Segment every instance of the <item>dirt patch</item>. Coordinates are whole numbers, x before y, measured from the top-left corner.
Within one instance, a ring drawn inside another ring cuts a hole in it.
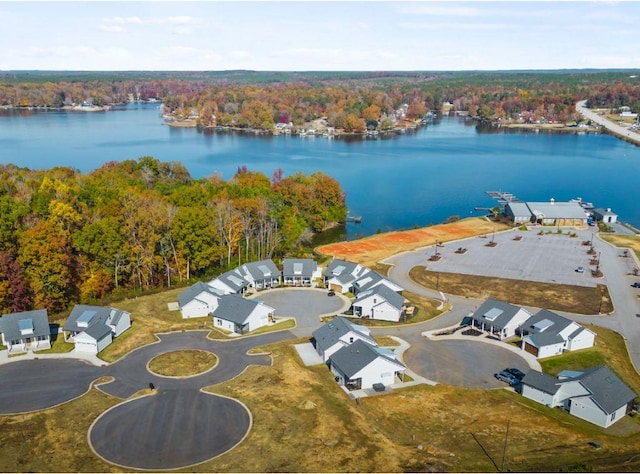
[[[379,234],[354,241],[324,245],[315,249],[319,253],[359,263],[370,267],[379,261],[405,251],[409,251],[434,244],[438,242],[446,242],[508,229],[507,225],[491,222],[483,218],[469,218],[452,223],[437,225],[425,228]]]
[[[449,294],[479,299],[485,299],[490,297],[520,305],[537,307],[588,315],[601,313],[605,314],[614,311],[608,289],[604,284],[593,287],[539,282],[464,274],[428,271],[424,266],[417,266],[410,271],[409,276],[417,283],[427,288],[436,289]]]

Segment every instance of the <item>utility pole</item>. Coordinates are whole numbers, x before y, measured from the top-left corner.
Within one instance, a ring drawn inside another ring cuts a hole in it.
[[[510,420],[508,420],[507,425],[505,436],[503,451],[503,454],[501,468],[501,472],[504,472],[505,467],[506,455],[508,441],[508,437],[510,425]]]

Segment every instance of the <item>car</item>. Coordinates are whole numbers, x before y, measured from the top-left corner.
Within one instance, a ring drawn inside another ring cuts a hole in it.
[[[578,266],[575,270],[575,272],[582,273],[584,273],[584,268],[582,266]]]
[[[525,373],[520,370],[516,368],[508,368],[504,370],[509,373],[518,379],[518,380],[522,380],[523,377],[524,379]]]
[[[505,370],[503,370],[499,372],[495,374],[494,373],[495,378],[503,382],[507,383],[511,386],[517,385],[520,381],[513,375]]]
[[[640,282],[634,282],[631,286],[635,288],[640,288]]]
[[[330,289],[327,294],[329,295],[327,296],[335,296],[335,292],[334,289]]]

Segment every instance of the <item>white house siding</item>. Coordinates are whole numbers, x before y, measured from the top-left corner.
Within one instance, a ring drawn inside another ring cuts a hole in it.
[[[124,312],[121,316],[119,320],[117,325],[112,326],[112,332],[114,337],[116,337],[123,333],[126,330],[131,327],[130,313]]]
[[[556,344],[552,344],[540,347],[538,351],[538,358],[543,358],[552,356],[560,354],[564,351],[564,341]]]
[[[611,415],[608,415],[599,408],[589,397],[585,396],[585,397],[574,398],[571,400],[569,413],[577,417],[605,428],[609,426],[614,422],[624,416],[624,409],[627,407],[622,407],[623,412],[619,418],[617,411],[613,421],[611,419]]]
[[[378,357],[352,377],[352,379],[356,379],[361,378],[361,389],[371,388],[376,383],[381,383],[386,386],[393,384],[395,380],[395,375],[396,371],[404,372],[405,369],[393,364],[382,358]]]
[[[184,319],[200,317],[208,316],[213,309],[210,309],[209,305],[201,301],[197,300],[192,300],[184,306],[181,309],[182,318]]]
[[[568,342],[567,350],[577,350],[586,348],[593,347],[595,343],[595,334],[587,329],[583,329],[579,334]]]
[[[523,384],[522,391],[523,396],[544,405],[552,407],[555,406],[555,400],[553,395],[542,391],[536,388]]]
[[[112,338],[111,333],[107,333],[103,338],[97,341],[93,338],[85,333],[79,333],[74,337],[75,349],[76,351],[81,352],[96,354],[100,352],[112,343]]]
[[[398,322],[400,319],[401,311],[386,302],[385,303],[379,304],[372,308],[371,313],[371,317],[372,319]]]
[[[213,317],[213,325],[222,329],[227,330],[225,331],[235,332],[235,323],[222,319],[218,317]]]
[[[515,332],[517,328],[521,325],[528,319],[532,316],[525,309],[520,309],[509,322],[504,328],[504,333],[503,337],[510,337],[515,336]]]
[[[222,291],[226,294],[233,294],[237,293],[224,283],[218,279],[215,279],[207,283],[210,286],[214,288],[218,289]]]

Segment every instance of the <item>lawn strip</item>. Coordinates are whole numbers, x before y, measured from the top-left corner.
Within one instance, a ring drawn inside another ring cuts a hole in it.
[[[197,350],[181,350],[164,353],[157,356],[150,360],[147,368],[152,372],[162,376],[173,377],[185,377],[200,374],[214,367],[217,363],[218,359],[213,353],[202,350]]]

